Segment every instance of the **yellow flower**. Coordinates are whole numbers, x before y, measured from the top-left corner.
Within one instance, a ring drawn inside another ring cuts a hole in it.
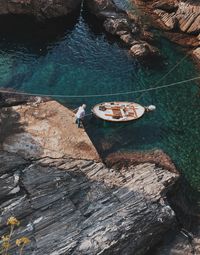
[[[15,225],[19,226],[20,225],[20,221],[19,221],[14,217],[10,217],[7,221],[7,225]]]
[[[1,238],[3,242],[8,242],[9,240],[9,235],[5,235],[4,237],[4,234]]]
[[[19,246],[21,245],[21,240],[19,239],[16,240],[16,245]]]
[[[22,245],[26,245],[30,243],[30,239],[26,237],[21,237],[21,238],[16,240],[16,245],[18,246]]]
[[[6,241],[2,243],[2,248],[7,249],[10,247],[10,243],[7,241]]]

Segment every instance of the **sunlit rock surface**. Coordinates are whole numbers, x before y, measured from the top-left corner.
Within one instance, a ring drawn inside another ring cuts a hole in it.
[[[36,103],[31,103],[28,105],[22,105],[4,108],[1,111],[1,138],[0,140],[2,148],[7,151],[17,153],[26,158],[39,158],[48,156],[54,158],[69,156],[67,157],[95,160],[99,160],[99,156],[91,141],[82,128],[78,129],[75,123],[75,119],[74,114],[69,109],[54,101],[48,101],[50,102]]]
[[[14,107],[1,108],[1,121],[0,126],[1,130],[0,173],[0,197],[1,219],[0,236],[8,231],[6,221],[9,216],[16,216],[21,222],[21,226],[15,230],[15,237],[28,236],[31,240],[31,244],[26,249],[25,254],[34,255],[89,254],[94,255],[99,254],[142,255],[152,246],[160,240],[165,232],[176,224],[174,212],[166,200],[166,195],[178,178],[178,174],[167,171],[164,167],[150,163],[142,163],[132,164],[115,169],[107,167],[100,161],[95,149],[84,131],[75,127],[72,111],[53,101],[40,103],[37,99],[36,102]],[[15,254],[13,249],[10,253]]]
[[[149,1],[143,0],[131,0],[136,4],[151,17],[152,17],[151,21],[155,26],[160,28],[165,31],[165,36],[172,41],[181,45],[185,47],[192,48],[193,51],[192,54],[199,65],[200,64],[200,60],[198,52],[200,45],[199,35],[200,31],[200,2],[195,0],[179,0],[181,1],[173,0],[147,0]]]

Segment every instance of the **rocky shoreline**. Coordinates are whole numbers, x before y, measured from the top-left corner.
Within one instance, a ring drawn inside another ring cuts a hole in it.
[[[159,50],[154,46],[154,36],[142,23],[139,17],[120,9],[114,2],[113,0],[105,0],[101,1],[95,0],[88,0],[80,1],[82,0],[68,1],[60,0],[55,2],[50,0],[17,0],[9,1],[5,0],[0,2],[0,17],[19,16],[31,17],[38,22],[38,25],[47,23],[53,20],[56,22],[55,18],[66,17],[69,22],[77,16],[77,10],[80,10],[82,4],[86,10],[88,14],[93,15],[102,25],[106,32],[121,41],[125,47],[129,50],[130,55],[141,60],[152,58],[160,58]]]
[[[167,202],[166,193],[172,189],[178,178],[178,174],[167,170],[153,163],[141,162],[125,164],[117,168],[108,167],[97,159],[95,150],[90,143],[85,132],[74,127],[73,135],[68,125],[73,125],[70,112],[64,107],[53,101],[42,102],[32,98],[31,102],[17,106],[1,107],[1,134],[6,128],[6,133],[1,140],[0,163],[0,195],[1,221],[0,236],[6,232],[6,219],[13,214],[21,221],[21,227],[16,230],[16,237],[26,234],[31,240],[31,245],[27,248],[26,253],[31,254],[114,254],[144,254],[155,244],[159,241],[164,233],[176,225],[176,218],[174,212]],[[57,131],[55,124],[60,129],[63,125],[67,125],[60,138],[56,135],[56,143],[51,141],[51,130]],[[77,139],[85,139],[85,145],[90,146],[90,152],[82,147],[77,148],[77,154],[74,150],[78,143]],[[73,136],[70,140],[66,139],[69,133]],[[48,128],[43,130],[43,121]],[[72,142],[74,136],[77,143]],[[55,114],[55,109],[59,110]]]
[[[193,0],[169,0],[171,1],[163,0],[133,0],[133,3],[137,5],[140,9],[150,17],[151,17],[151,22],[155,27],[160,29],[165,32],[163,34],[173,42],[179,44],[188,50],[193,58],[196,62],[199,67],[200,65],[200,2]]]
[[[129,12],[122,10],[111,0],[105,0],[101,1],[95,0],[85,0],[85,4],[89,11],[96,17],[103,22],[103,26],[106,31],[110,34],[120,39],[129,49],[130,55],[134,56],[135,58],[142,59],[157,57],[161,57],[159,51],[156,47],[152,45],[154,38],[153,34],[143,25],[139,17]]]
[[[155,41],[153,33],[149,29],[149,27],[143,24],[139,15],[134,15],[130,12],[122,10],[115,4],[113,0],[104,0],[100,1],[96,0],[83,0],[67,1],[59,0],[55,2],[50,0],[15,0],[7,2],[7,0],[3,0],[0,4],[0,17],[12,15],[17,16],[23,15],[33,17],[39,22],[44,22],[61,17],[67,17],[71,20],[75,12],[81,8],[81,4],[83,4],[89,13],[95,16],[101,22],[106,32],[117,38],[129,49],[129,54],[140,60],[146,60],[161,57],[158,49],[155,45]],[[147,13],[149,17],[152,17],[151,22],[154,26],[163,30],[166,37],[176,43],[189,48],[192,56],[198,65],[200,65],[200,40],[199,36],[200,28],[199,24],[200,6],[196,1],[174,0],[166,1],[150,0],[146,1],[142,0],[132,0],[143,12]]]

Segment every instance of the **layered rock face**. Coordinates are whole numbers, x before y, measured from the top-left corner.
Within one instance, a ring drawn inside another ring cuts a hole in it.
[[[28,236],[31,240],[31,245],[26,248],[25,254],[49,255],[80,254],[90,255],[103,254],[132,254],[143,255],[154,244],[160,239],[165,231],[172,227],[175,221],[175,214],[165,200],[165,193],[176,180],[176,174],[171,173],[152,164],[142,164],[117,171],[108,168],[102,163],[96,163],[90,160],[77,160],[69,158],[52,159],[47,157],[36,161],[26,160],[15,154],[0,151],[0,178],[1,182],[0,189],[1,223],[0,236],[6,232],[6,219],[13,214],[21,221],[21,227],[16,230],[15,237]]]
[[[153,34],[145,30],[144,26],[142,26],[141,22],[138,16],[136,16],[128,12],[126,12],[117,7],[115,3],[111,0],[101,0],[103,1],[95,0],[85,0],[86,5],[90,12],[98,18],[103,21],[103,25],[106,31],[111,34],[120,38],[123,43],[128,46],[130,50],[130,54],[138,58],[144,58],[152,56],[159,56],[159,52],[157,48],[148,43],[153,41]]]
[[[166,201],[166,192],[170,189],[177,179],[178,175],[152,163],[141,163],[125,165],[115,170],[106,166],[96,158],[96,152],[85,132],[76,128],[69,110],[55,102],[42,103],[37,99],[33,104],[10,107],[4,107],[0,109],[1,148],[0,153],[0,205],[1,211],[0,220],[0,235],[6,234],[7,230],[6,221],[9,216],[16,216],[21,222],[20,227],[16,228],[15,237],[28,236],[31,240],[31,244],[26,247],[25,254],[34,255],[62,255],[67,254],[80,255],[112,254],[125,255],[142,255],[153,245],[160,240],[162,236],[175,222],[175,214]],[[9,254],[15,254],[14,247]],[[71,135],[71,140],[67,138]]]
[[[174,29],[178,29],[182,32],[190,34],[194,34],[198,35],[200,32],[200,4],[194,1],[173,1],[169,2],[165,1],[159,1],[152,5],[155,9],[154,13],[155,12],[159,17],[165,27],[170,30]]]
[[[142,0],[132,0],[137,4],[138,4],[153,17],[154,22],[162,29],[169,32],[165,34],[171,39],[171,40],[184,46],[198,48],[192,52],[193,55],[198,64],[200,63],[200,57],[198,53],[200,49],[200,2],[193,0],[169,0],[171,1],[163,0],[150,0],[146,1]]]
[[[82,0],[1,0],[0,3],[0,15],[15,14],[27,15],[35,17],[38,20],[43,20],[65,16],[70,14],[78,8],[80,7],[81,1]]]

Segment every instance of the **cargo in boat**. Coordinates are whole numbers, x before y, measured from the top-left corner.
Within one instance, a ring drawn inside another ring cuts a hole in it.
[[[92,111],[95,116],[103,120],[113,122],[126,122],[136,120],[143,116],[145,112],[145,107],[133,102],[106,102],[95,105],[92,110]]]

